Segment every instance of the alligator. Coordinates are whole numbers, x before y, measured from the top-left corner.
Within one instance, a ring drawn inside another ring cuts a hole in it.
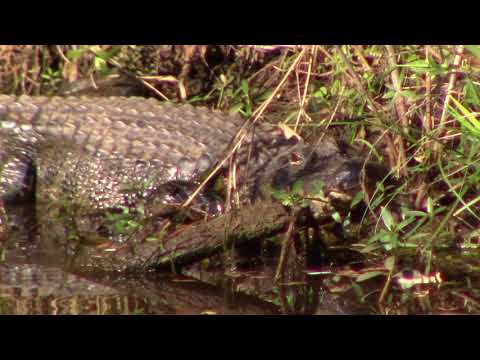
[[[139,208],[139,203],[149,212],[159,214],[169,213],[160,206],[177,206],[186,200],[216,164],[223,160],[237,133],[245,123],[241,116],[189,105],[178,105],[137,97],[37,97],[0,95],[0,220],[0,231],[6,227],[5,205],[35,196],[38,203],[47,204],[58,202],[70,204],[82,214],[93,214]],[[327,189],[348,189],[358,186],[363,169],[367,170],[369,178],[380,179],[385,173],[381,167],[358,158],[354,159],[345,157],[333,139],[325,137],[319,144],[309,144],[294,136],[288,138],[278,126],[260,122],[249,127],[247,135],[234,156],[234,167],[227,161],[210,184],[224,183],[233,170],[238,202],[254,202],[270,194],[265,189],[289,189],[300,180],[305,194],[312,194],[320,183]],[[211,214],[222,212],[225,207],[224,198],[212,193],[213,184],[203,190],[192,204],[193,208]]]

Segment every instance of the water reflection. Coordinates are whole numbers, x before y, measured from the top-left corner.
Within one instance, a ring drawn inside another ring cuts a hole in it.
[[[31,223],[25,222],[23,214],[16,223],[18,231],[2,245],[6,248],[6,260],[0,263],[0,314],[169,314],[266,314],[270,315],[285,314],[326,315],[351,314],[478,314],[480,310],[480,258],[478,253],[453,253],[437,254],[438,273],[445,279],[441,282],[421,282],[407,289],[401,288],[394,282],[389,286],[384,302],[379,305],[378,300],[385,286],[388,272],[382,268],[383,259],[378,263],[362,263],[353,268],[340,262],[313,276],[305,273],[305,265],[292,257],[284,281],[277,285],[274,280],[278,256],[252,258],[251,254],[246,257],[249,266],[237,268],[233,271],[226,271],[224,266],[204,268],[202,262],[184,270],[181,276],[158,274],[131,275],[72,271],[60,258],[47,259],[37,251]],[[366,281],[358,281],[360,273],[376,272],[381,274]]]
[[[240,314],[280,314],[278,306],[250,295],[236,294],[232,297],[224,288],[204,283],[185,277],[167,277],[153,274],[131,277],[127,277],[123,275],[73,274],[64,271],[60,268],[37,264],[1,264],[0,269],[0,314],[7,314],[122,314]]]

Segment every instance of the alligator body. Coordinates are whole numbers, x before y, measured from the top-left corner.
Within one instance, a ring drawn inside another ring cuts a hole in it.
[[[70,200],[92,208],[107,209],[135,204],[139,198],[148,199],[166,184],[184,181],[191,182],[210,168],[225,155],[225,151],[243,122],[241,118],[201,108],[163,104],[152,99],[115,97],[111,98],[61,98],[0,96],[0,198],[7,201],[27,192],[31,185],[31,170],[35,168],[37,180],[43,188],[55,186],[56,191]],[[301,178],[320,180],[326,183],[346,186],[357,179],[357,163],[343,159],[334,143],[327,140],[315,149],[294,138],[287,139],[277,127],[261,124],[255,128],[253,135],[247,137],[237,156],[238,180],[247,192],[247,197],[253,199],[258,195],[255,184],[261,178],[270,178],[274,186],[284,187]],[[173,194],[164,194],[165,201],[179,202]]]
[[[244,122],[240,117],[189,105],[180,106],[162,103],[152,99],[116,97],[103,98],[0,96],[0,219],[0,229],[5,226],[2,203],[11,203],[34,194],[38,199],[48,202],[66,202],[86,211],[103,211],[137,207],[141,202],[157,209],[159,204],[174,205],[186,200],[203,178],[225,155],[227,149]],[[316,146],[309,145],[294,137],[287,139],[277,126],[261,123],[250,129],[235,157],[236,186],[241,201],[254,201],[264,195],[263,186],[287,189],[298,180],[303,180],[304,191],[309,192],[320,180],[326,187],[347,188],[357,184],[364,161],[344,158],[333,141],[327,139]],[[202,192],[193,205],[212,213],[220,210],[221,201]],[[229,167],[227,163],[216,178],[228,176]]]
[[[56,195],[66,196],[68,200],[96,209],[108,209],[135,204],[140,196],[147,198],[162,185],[172,181],[190,181],[198,174],[211,166],[234,135],[237,123],[227,121],[218,113],[187,107],[159,106],[157,102],[138,98],[57,98],[0,96],[0,161],[2,168],[0,195],[4,200],[9,201],[27,193],[30,189],[31,169],[35,170],[39,191],[50,187]]]

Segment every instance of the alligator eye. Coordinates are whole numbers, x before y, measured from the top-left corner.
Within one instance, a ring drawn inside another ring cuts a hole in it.
[[[302,159],[300,155],[294,152],[293,151],[290,155],[290,163],[294,165],[300,165],[302,163]]]

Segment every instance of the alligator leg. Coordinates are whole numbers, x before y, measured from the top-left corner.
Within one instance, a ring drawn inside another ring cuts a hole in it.
[[[33,189],[35,177],[31,159],[26,154],[12,154],[8,146],[2,141],[0,141],[0,239],[4,238],[8,229],[7,214],[8,212],[6,208],[7,204],[26,203],[33,201]]]

